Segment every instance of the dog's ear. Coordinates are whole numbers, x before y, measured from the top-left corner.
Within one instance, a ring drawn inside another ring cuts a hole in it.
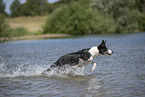
[[[106,44],[106,39],[104,43]]]
[[[102,43],[103,45],[104,41],[103,39],[101,45]]]
[[[101,45],[104,46],[106,42],[106,40],[104,41],[103,39]]]

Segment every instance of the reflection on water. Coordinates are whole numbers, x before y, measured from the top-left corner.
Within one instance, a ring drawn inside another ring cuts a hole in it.
[[[103,96],[101,95],[97,95],[100,94],[99,91],[99,90],[102,86],[100,82],[99,84],[98,80],[97,82],[95,78],[93,78],[89,80],[88,83],[89,83],[88,88],[88,94],[86,94],[87,97],[98,96]]]
[[[41,96],[48,97],[102,97],[106,96],[110,97],[114,96],[114,97],[118,96],[125,97],[135,97],[133,96],[141,97],[145,97],[145,37],[144,39],[145,33],[139,33],[135,34],[110,35],[99,35],[79,37],[75,38],[59,39],[34,40],[15,41],[4,43],[0,43],[0,96],[5,97],[13,96],[18,97],[22,96],[29,97]],[[94,60],[97,64],[96,69],[92,72],[90,72],[92,65],[90,65],[83,70],[79,69],[68,68],[64,70],[60,70],[56,69],[50,72],[43,72],[51,65],[61,56],[65,54],[77,51],[81,49],[91,47],[95,45],[99,45],[102,40],[107,40],[107,47],[115,52],[110,56],[99,56]]]

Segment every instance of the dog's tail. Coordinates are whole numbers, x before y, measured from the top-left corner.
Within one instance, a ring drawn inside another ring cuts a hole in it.
[[[46,71],[52,71],[50,70],[56,67],[56,64],[54,64],[50,66]]]

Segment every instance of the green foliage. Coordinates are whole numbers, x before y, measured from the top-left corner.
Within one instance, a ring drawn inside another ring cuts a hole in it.
[[[43,28],[43,32],[46,33],[63,33],[75,35],[93,34],[102,33],[113,33],[114,31],[114,26],[113,24],[114,22],[111,17],[106,16],[103,14],[99,12],[94,12],[86,6],[81,5],[81,3],[71,3],[71,4],[58,9],[48,18],[44,27]]]
[[[116,25],[116,32],[118,33],[122,33],[131,32],[137,30],[138,28],[137,20],[139,15],[138,16],[139,12],[135,9],[134,10],[135,0],[92,0],[91,7],[96,10],[101,12],[105,13],[105,14],[110,16],[113,17],[114,20]]]
[[[0,14],[2,14],[6,16],[8,16],[8,15],[5,11],[5,2],[4,4],[3,0],[0,0]]]
[[[32,16],[40,15],[44,12],[46,7],[44,6],[47,5],[47,0],[27,0],[26,4],[28,8],[28,10],[27,10],[29,15]]]
[[[20,5],[19,0],[15,0],[15,2],[14,0],[10,8],[11,10],[11,15],[12,17],[23,16],[35,16],[46,15],[50,14],[58,8],[63,6],[65,5],[72,4],[70,3],[75,1],[78,2],[82,2],[82,4],[86,4],[85,5],[91,1],[87,0],[58,0],[58,2],[52,3],[48,3],[48,0],[25,0],[27,1],[23,4],[21,4]]]
[[[12,15],[10,15],[14,17],[19,16],[36,16],[45,15],[52,12],[53,10],[53,4],[50,4],[46,1],[48,0],[27,0],[26,3],[22,4],[19,5],[18,0],[16,0],[12,3],[11,7]]]
[[[11,12],[11,16],[15,16],[16,11],[17,11],[20,6],[21,5],[19,0],[15,0],[15,2],[14,0],[10,7]]]
[[[145,14],[141,14],[138,22],[139,22],[139,28],[141,31],[145,31]]]
[[[4,17],[1,13],[0,15],[0,32],[2,32],[4,25]]]
[[[34,35],[25,28],[23,27],[19,27],[17,28],[12,30],[11,33],[12,33],[11,36],[16,37],[21,36],[32,35]]]
[[[1,14],[0,15],[0,37],[10,37],[11,35],[10,31],[10,27],[6,24],[5,19],[5,15]]]
[[[8,38],[20,36],[31,35],[33,34],[26,29],[22,27],[17,28],[15,29],[11,29],[9,25],[7,23],[6,25],[5,19],[5,15],[0,14],[0,38],[4,37],[2,38]],[[1,41],[1,40],[0,39],[0,41]]]
[[[5,9],[5,3],[3,3],[3,0],[0,0],[0,14],[3,14]]]
[[[145,0],[136,0],[136,5],[135,6],[141,13],[145,13]]]

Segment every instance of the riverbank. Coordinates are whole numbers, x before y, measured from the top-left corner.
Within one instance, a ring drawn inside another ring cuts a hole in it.
[[[72,35],[66,34],[47,34],[45,35],[35,35],[27,36],[13,37],[9,38],[5,37],[1,37],[0,40],[1,41],[8,41],[19,40],[23,40],[34,39],[38,39],[51,38],[58,38],[69,37]]]

